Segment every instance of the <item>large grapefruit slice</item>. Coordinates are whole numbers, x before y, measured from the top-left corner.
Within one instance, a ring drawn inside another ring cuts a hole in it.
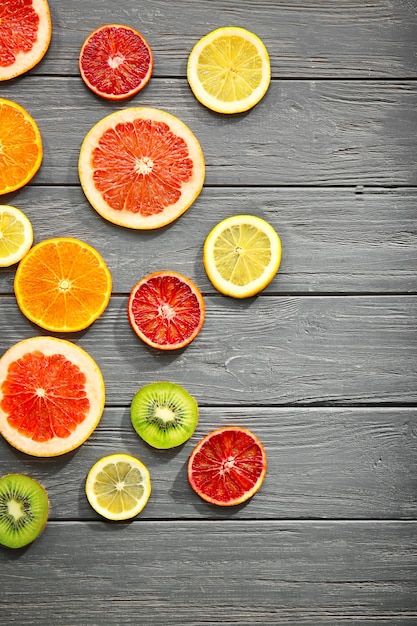
[[[21,341],[10,348],[0,359],[0,432],[9,443],[20,451],[33,456],[46,457],[61,455],[77,448],[89,437],[99,422],[104,408],[105,394],[104,382],[100,369],[90,355],[73,343],[53,337],[34,337]]]
[[[204,160],[200,144],[192,132],[182,121],[165,111],[149,108],[128,108],[113,113],[99,121],[87,134],[81,147],[79,161],[79,177],[86,197],[97,212],[113,223],[135,229],[154,229],[167,225],[186,211],[198,196],[203,186],[205,171]]]
[[[134,331],[149,346],[163,350],[171,350],[183,348],[194,340],[202,328],[205,315],[205,307],[203,297],[199,289],[192,280],[178,273],[170,271],[162,271],[150,274],[142,279],[132,288],[128,303],[128,317]]]
[[[153,57],[151,49],[144,37],[136,30],[128,26],[113,24],[101,26],[89,35],[82,46],[79,59],[79,67],[81,76],[85,83],[93,92],[102,97],[111,100],[120,100],[128,98],[138,93],[148,82],[151,76],[153,67]]]
[[[191,486],[201,498],[213,504],[224,506],[230,506],[243,503],[255,494],[261,486],[265,477],[267,464],[265,451],[259,439],[249,430],[241,427],[231,426],[218,429],[210,433],[199,442],[190,456],[188,466],[188,478]]]
[[[0,81],[14,78],[28,71],[38,64],[44,56],[50,44],[52,28],[49,6],[47,0],[1,0],[0,5]]]

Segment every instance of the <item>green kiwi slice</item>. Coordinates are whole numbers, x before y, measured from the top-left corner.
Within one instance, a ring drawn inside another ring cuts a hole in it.
[[[181,445],[191,437],[198,423],[198,406],[196,400],[183,388],[179,385],[171,382],[156,382],[144,386],[136,392],[131,405],[131,418],[132,424],[138,435],[146,442],[153,447],[160,449],[172,448]]]
[[[0,478],[0,544],[12,548],[20,548],[29,544],[39,536],[47,522],[49,511],[49,501],[47,493],[43,486],[33,478],[20,474],[8,474]]]

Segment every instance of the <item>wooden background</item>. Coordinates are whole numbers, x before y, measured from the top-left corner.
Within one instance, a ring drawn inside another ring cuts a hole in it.
[[[26,75],[0,85],[0,95],[24,105],[38,122],[44,142],[44,161],[38,174],[28,187],[1,199],[26,211],[33,224],[36,242],[52,236],[75,236],[97,247],[113,274],[114,292],[108,309],[90,329],[69,338],[89,352],[101,367],[106,382],[107,404],[99,428],[79,450],[62,458],[37,459],[22,455],[0,440],[0,473],[27,472],[45,484],[52,504],[48,528],[34,544],[21,551],[0,550],[0,624],[185,626],[206,625],[417,623],[417,297],[417,0],[229,0],[119,0],[50,0],[53,23],[53,40],[43,63]],[[103,221],[88,204],[78,183],[77,164],[80,145],[91,125],[115,109],[136,105],[159,107],[181,118],[199,138],[207,163],[206,185],[197,201],[174,225],[152,233],[129,231]],[[248,28],[262,38],[270,53],[273,78],[265,98],[249,113],[229,117],[209,112],[194,99],[185,77],[189,51],[199,38],[215,28],[232,24]],[[260,296],[239,302],[222,296],[209,283],[201,262],[203,241],[211,228],[223,218],[244,211],[268,219],[282,237],[283,257],[280,273]],[[270,465],[263,487],[247,505],[225,510],[207,505],[191,491],[186,478],[187,459],[196,442],[213,428],[236,423],[252,429],[264,443]],[[206,323],[196,341],[177,355],[148,350],[132,333],[125,312],[128,292],[139,278],[157,269],[175,269],[194,279],[203,291],[207,307]],[[78,74],[78,53],[87,34],[99,25],[112,22],[132,25],[144,34],[153,49],[156,64],[150,84],[124,105],[104,102],[88,91]],[[193,438],[177,451],[155,451],[140,441],[130,425],[129,406],[136,389],[152,380],[172,380],[184,386],[200,402],[200,421]],[[150,468],[154,493],[144,511],[130,524],[110,524],[93,512],[84,495],[85,476],[93,463],[103,455],[123,451],[140,457]],[[44,333],[20,315],[13,293],[14,268],[0,270],[0,353],[19,340]]]

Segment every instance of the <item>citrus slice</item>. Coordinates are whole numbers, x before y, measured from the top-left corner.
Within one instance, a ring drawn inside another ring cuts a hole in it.
[[[49,6],[47,0],[4,0],[0,4],[0,81],[16,77],[28,71],[38,64],[44,56],[49,46],[51,40],[52,28]]]
[[[22,187],[31,180],[38,170],[41,164],[43,154],[41,137],[39,129],[35,121],[24,108],[14,102],[0,98],[0,195],[14,191]]]
[[[33,229],[30,221],[24,213],[15,207],[6,205],[0,205],[0,267],[6,267],[10,266],[21,260],[31,247],[33,242]]]
[[[112,282],[110,272],[100,254],[92,247],[78,239],[66,238],[54,238],[40,242],[29,251],[19,264],[15,275],[14,288],[19,308],[28,319],[44,329],[57,332],[73,332],[83,330],[92,324],[103,312],[107,306],[111,295]]]
[[[95,94],[110,100],[119,100],[128,98],[139,92],[148,82],[151,76],[153,67],[153,57],[151,49],[144,37],[136,30],[128,26],[116,24],[102,25],[92,32],[87,38],[82,46],[79,58],[79,67],[81,76],[85,83]]]
[[[191,486],[201,498],[213,504],[224,506],[230,506],[240,504],[252,497],[259,489],[263,483],[266,472],[267,463],[265,451],[259,439],[250,431],[246,428],[230,426],[212,431],[197,444],[190,456],[188,464],[188,478]]]
[[[93,127],[86,136],[80,150],[79,167],[79,177],[86,197],[97,212],[112,223],[135,229],[154,229],[168,224],[180,216],[194,201],[202,189],[205,172],[204,159],[199,142],[189,128],[179,119],[164,111],[150,108],[127,108],[106,116]]]
[[[211,230],[204,243],[203,256],[204,267],[209,278],[216,289],[222,293],[237,298],[243,298],[255,295],[267,286],[274,277],[279,268],[281,260],[281,244],[279,236],[270,224],[261,218],[250,215],[238,215],[227,218],[219,223]]]
[[[90,435],[99,423],[104,407],[105,395],[104,382],[100,369],[90,355],[82,349],[69,341],[47,336],[24,339],[7,350],[0,359],[0,433],[15,448],[27,454],[40,457],[50,457],[65,454],[80,446]]]
[[[151,347],[163,350],[172,350],[182,348],[192,342],[201,330],[205,315],[205,307],[202,294],[192,280],[176,272],[161,271],[150,274],[142,279],[132,288],[128,302],[128,318],[133,329],[140,338]]]
[[[150,474],[146,466],[139,460],[127,454],[117,453],[102,458],[94,464],[88,474],[85,487],[87,499],[94,510],[107,519],[117,521],[130,519],[138,515],[148,502],[151,492]]]
[[[196,43],[189,56],[187,70],[187,76],[190,87],[198,101],[210,109],[220,113],[231,114],[247,111],[258,103],[265,94],[269,86],[271,75],[269,55],[263,42],[254,34],[246,29],[234,26],[217,28],[202,38]]]

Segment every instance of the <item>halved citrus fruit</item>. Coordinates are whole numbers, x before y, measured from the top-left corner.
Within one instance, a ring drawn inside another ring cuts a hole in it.
[[[161,271],[147,275],[132,288],[128,302],[128,318],[133,329],[140,338],[151,347],[163,350],[172,350],[182,348],[192,342],[201,330],[205,315],[205,307],[203,297],[199,289],[192,280],[178,273],[170,271]]]
[[[113,223],[135,229],[153,229],[165,226],[180,216],[192,204],[199,194],[204,182],[205,168],[203,155],[199,142],[189,128],[179,119],[164,111],[150,108],[128,108],[106,116],[93,127],[86,136],[80,150],[79,167],[79,177],[86,197],[97,212]]]
[[[28,71],[38,64],[44,56],[51,42],[52,26],[50,12],[47,0],[3,0],[0,4],[0,81],[16,77]]]
[[[274,277],[279,268],[281,260],[281,242],[279,236],[271,225],[261,218],[251,215],[236,215],[219,222],[211,231],[204,242],[203,257],[204,267],[209,278],[216,289],[222,293],[237,298],[243,298],[255,295],[267,286]]]
[[[271,75],[269,55],[265,46],[259,37],[246,29],[234,26],[229,26],[216,29],[202,38],[196,43],[189,56],[187,70],[187,76],[189,84],[197,100],[210,109],[220,113],[231,114],[246,111],[256,105],[266,93],[270,83]]]
[[[43,154],[41,137],[39,129],[35,121],[24,108],[12,101],[0,98],[0,195],[12,192],[22,187],[31,180],[38,170],[41,164]]]
[[[15,275],[14,288],[19,308],[28,319],[44,329],[56,332],[75,332],[87,328],[101,315],[107,306],[111,295],[112,284],[111,275],[107,266],[100,254],[92,247],[78,239],[68,238],[54,238],[40,242],[29,251],[19,264]]]
[[[12,446],[29,455],[44,457],[57,456],[73,450],[81,445],[91,434],[99,422],[104,408],[105,394],[104,382],[100,369],[90,355],[82,349],[69,341],[47,336],[26,339],[9,348],[0,359],[0,431],[3,436]]]
[[[149,470],[140,460],[127,454],[117,453],[102,458],[94,464],[88,474],[85,487],[87,499],[94,510],[107,519],[117,521],[130,519],[138,515],[148,502],[151,492],[151,483]]]
[[[148,82],[151,76],[153,67],[153,57],[151,49],[144,37],[136,30],[131,27],[117,24],[109,24],[101,26],[89,34],[82,47],[79,58],[79,67],[81,76],[85,83],[95,94],[110,100],[119,100],[131,97],[140,91]]]
[[[33,242],[33,229],[30,221],[24,213],[15,207],[6,205],[0,205],[0,267],[6,267],[10,266],[21,260],[31,247]]]
[[[266,454],[262,444],[256,436],[246,428],[231,426],[214,430],[202,439],[194,449],[190,456],[188,464],[188,478],[191,486],[201,498],[213,504],[224,506],[230,506],[240,504],[252,497],[259,489],[264,481],[267,465]]]

